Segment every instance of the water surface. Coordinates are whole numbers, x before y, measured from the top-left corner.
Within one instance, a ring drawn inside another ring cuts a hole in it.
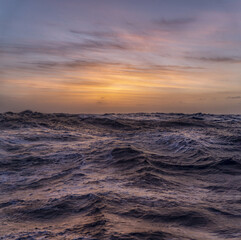
[[[89,115],[53,114],[43,114],[26,111],[18,114],[10,113],[0,114],[0,220],[0,239],[126,239],[130,240],[145,239],[218,239],[241,239],[241,115],[169,114],[154,113]]]

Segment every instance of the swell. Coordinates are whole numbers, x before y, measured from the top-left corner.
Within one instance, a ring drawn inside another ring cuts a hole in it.
[[[167,170],[182,171],[187,171],[200,174],[209,173],[217,173],[240,174],[241,172],[241,159],[237,156],[230,157],[228,158],[222,157],[216,160],[216,158],[211,156],[203,157],[199,155],[194,158],[189,160],[189,165],[186,161],[182,161],[182,157],[177,163],[178,156],[165,156],[144,152],[136,149],[132,147],[128,146],[129,147],[120,147],[114,148],[111,152],[112,158],[111,165],[115,166],[117,169],[124,170],[134,171],[141,172],[145,171],[145,168],[149,172],[153,171],[154,173],[159,171],[159,173],[167,173],[166,169]]]
[[[191,227],[203,227],[212,223],[212,221],[208,215],[208,213],[204,214],[204,211],[183,210],[182,208],[178,208],[175,210],[173,209],[162,213],[154,211],[145,211],[138,209],[131,210],[127,212],[121,213],[120,214],[120,215],[137,218],[156,223],[158,222],[163,223],[169,223],[186,226]]]
[[[64,216],[66,217],[77,214],[83,214],[87,215],[92,214],[99,211],[101,209],[105,206],[101,203],[101,199],[97,195],[91,194],[85,195],[68,195],[64,197],[59,198],[51,199],[45,202],[38,200],[25,202],[21,201],[17,202],[22,204],[15,204],[10,208],[6,210],[6,214],[8,214],[14,219],[22,219],[28,221],[53,221],[59,218]]]
[[[127,114],[120,117],[119,115],[111,114],[102,115],[70,114],[57,113],[53,114],[45,114],[37,112],[33,112],[28,110],[19,113],[15,113],[9,112],[0,114],[0,129],[8,129],[31,128],[39,128],[39,127],[59,130],[63,129],[83,128],[84,126],[118,130],[137,131],[137,130],[155,128],[193,128],[214,127],[214,122],[205,120],[205,118],[195,117],[195,114],[191,117],[184,117],[177,114],[175,115],[169,115],[176,119],[173,119],[168,118],[163,120],[164,114],[155,114],[155,118],[153,119],[151,114],[143,118],[139,117],[144,115],[136,114],[137,117],[133,118],[129,117],[131,114]]]
[[[240,159],[236,158],[232,157],[234,158],[222,158],[215,162],[210,158],[203,163],[198,162],[200,163],[184,164],[173,164],[161,161],[158,161],[155,157],[155,160],[151,161],[150,162],[155,166],[159,168],[169,169],[176,170],[190,170],[201,171],[209,171],[214,173],[221,172],[227,172],[229,171],[240,172],[241,166],[241,164]]]
[[[26,169],[28,166],[28,168],[33,167],[38,168],[36,167],[44,166],[50,164],[56,164],[59,162],[64,160],[74,162],[81,162],[82,158],[82,155],[78,154],[70,154],[62,155],[60,158],[59,154],[51,154],[49,155],[45,155],[44,157],[34,156],[18,156],[10,157],[0,160],[0,169],[4,169],[16,171],[20,171]]]
[[[60,238],[64,236],[70,236],[70,240],[72,235],[86,236],[90,235],[99,239],[104,239],[105,232],[105,226],[108,221],[105,217],[103,213],[106,207],[106,206],[102,198],[95,194],[86,194],[84,195],[67,195],[63,197],[59,198],[50,199],[46,201],[41,200],[29,201],[15,201],[15,204],[9,204],[8,207],[4,212],[7,216],[11,216],[11,220],[14,222],[22,221],[29,222],[34,222],[37,224],[49,223],[50,225],[55,224],[64,220],[71,219],[78,216],[82,220],[83,224],[76,224],[73,226],[66,227],[60,231],[60,229],[56,232],[42,232],[42,234],[38,234],[41,232],[30,232],[28,234],[21,233],[21,235],[34,236],[38,235],[46,237],[53,237]]]

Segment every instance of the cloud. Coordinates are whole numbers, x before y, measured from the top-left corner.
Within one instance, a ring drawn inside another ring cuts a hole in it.
[[[68,46],[70,48],[68,49],[85,50],[110,50],[108,49],[117,50],[126,50],[130,49],[127,45],[126,43],[115,41],[110,41],[92,40],[85,40],[84,42],[80,43],[75,43]]]
[[[54,61],[47,61],[31,63],[34,65],[39,68],[44,68],[49,69],[61,67],[59,68],[85,68],[99,66],[104,64],[104,62],[97,61],[91,60],[73,60],[71,61],[60,62]]]
[[[33,44],[13,44],[15,45],[7,44],[0,44],[0,54],[20,55],[35,54],[54,55],[59,56],[71,54],[76,53],[76,51],[80,52],[87,51],[87,52],[94,51],[119,50],[130,50],[134,47],[125,42],[119,40],[109,39],[102,40],[104,39],[83,39],[73,42],[54,42],[46,44],[37,43]]]
[[[60,82],[62,83],[66,86],[77,87],[85,87],[89,88],[94,87],[104,87],[109,86],[112,84],[108,81],[98,81],[86,79],[78,78],[70,78],[72,79],[67,79],[63,81]]]
[[[40,42],[35,41],[27,43],[16,43],[12,44],[8,43],[0,43],[0,54],[13,55],[29,55],[33,54],[44,55],[64,56],[74,54],[77,52],[98,52],[103,51],[108,52],[112,50],[118,50],[125,51],[136,50],[138,47],[135,41],[136,34],[130,33],[124,33],[121,31],[87,31],[70,29],[69,32],[74,35],[71,41]],[[128,38],[125,36],[128,35]],[[140,49],[142,46],[138,48]]]
[[[31,63],[30,68],[52,70],[57,69],[61,70],[72,69],[72,70],[77,69],[81,70],[85,69],[104,68],[108,69],[115,70],[127,73],[138,73],[142,74],[147,73],[169,73],[174,72],[176,73],[198,71],[206,68],[196,67],[185,65],[178,65],[144,64],[130,64],[123,62],[118,62],[104,61],[92,59],[81,59],[79,60],[74,60],[61,62],[53,61],[49,61],[37,62]]]
[[[185,18],[167,19],[163,18],[158,20],[153,20],[154,24],[162,29],[167,30],[178,30],[182,29],[186,27],[190,24],[194,23],[196,20],[195,18],[189,17],[190,18]]]
[[[90,37],[101,38],[105,38],[112,39],[117,37],[117,34],[113,31],[87,31],[75,30],[71,29],[70,32],[71,33],[72,33],[78,36],[78,35],[81,36]]]
[[[220,63],[241,63],[241,58],[237,57],[191,57],[189,56],[185,58],[190,59],[201,61],[207,62]]]
[[[63,62],[55,61],[48,61],[36,62],[30,63],[32,64],[28,67],[31,69],[50,70],[68,70],[73,70],[78,69],[76,70],[90,69],[99,68],[109,66],[117,66],[121,65],[120,63],[116,63],[105,61],[90,59],[78,59],[80,60],[61,61]]]
[[[241,96],[228,96],[227,99],[233,99],[233,100],[237,99],[241,99]]]
[[[20,69],[14,69],[18,78],[23,80],[14,81],[14,76],[7,79],[8,84],[11,84],[23,86],[28,89],[33,88],[44,88],[49,91],[62,90],[68,92],[93,91],[104,92],[115,92],[131,90],[139,92],[152,90],[157,91],[167,89],[169,91],[180,89],[188,89],[193,83],[196,87],[195,80],[191,77],[203,70],[202,68],[189,66],[176,65],[146,64],[129,64],[125,62],[113,62],[103,61],[96,59],[78,59],[80,60],[59,61],[48,61],[28,63]]]

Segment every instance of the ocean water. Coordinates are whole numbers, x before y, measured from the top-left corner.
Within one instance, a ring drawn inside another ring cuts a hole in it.
[[[89,239],[123,239],[127,240],[148,239],[204,239],[241,239],[241,115],[179,114],[168,114],[154,113],[89,115],[53,114],[44,114],[26,111],[17,114],[9,112],[0,115],[0,239]]]

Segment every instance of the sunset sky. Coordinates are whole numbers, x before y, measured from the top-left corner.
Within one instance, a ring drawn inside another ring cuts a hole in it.
[[[191,113],[195,112],[214,113],[241,113],[241,0],[235,0],[51,0],[0,0],[0,112],[30,110],[45,112],[94,113],[117,112],[178,112]]]

